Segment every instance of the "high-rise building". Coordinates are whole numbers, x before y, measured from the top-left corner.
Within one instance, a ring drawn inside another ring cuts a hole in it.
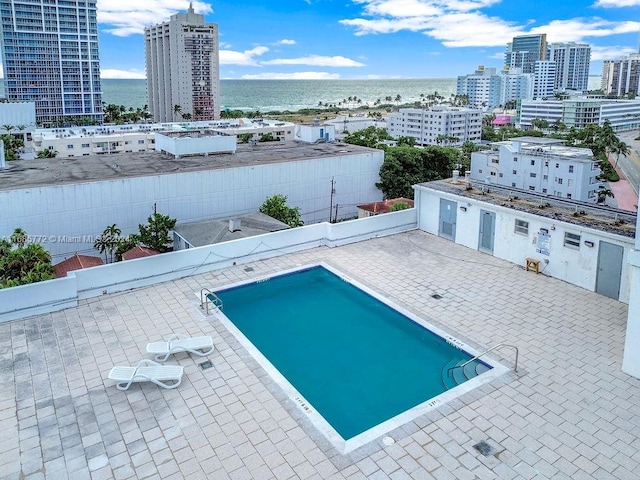
[[[602,82],[601,87],[605,94],[620,96],[629,94],[636,95],[640,94],[640,54],[631,54],[616,60],[604,60],[603,65]]]
[[[487,68],[480,66],[473,74],[457,77],[457,95],[467,95],[469,99],[469,106],[475,108],[490,109],[505,105],[512,101],[533,98],[534,74],[523,74],[520,68],[505,69],[497,73],[495,68]]]
[[[591,47],[587,44],[578,44],[574,42],[567,43],[550,43],[548,49],[548,60],[556,62],[556,74],[554,86],[556,91],[572,90],[581,91],[587,91],[588,87]]]
[[[36,108],[36,122],[46,126],[67,123],[71,117],[83,117],[102,122],[102,109],[96,13],[96,0],[78,0],[70,1],[48,0],[0,0],[2,39],[2,58],[5,80],[5,94],[9,101],[34,101]]]
[[[187,12],[172,15],[169,21],[145,29],[146,70],[147,76],[148,105],[150,113],[156,122],[188,120],[204,120],[219,119],[220,113],[219,60],[218,25],[204,22],[204,15],[196,14],[191,4]]]
[[[507,48],[505,56],[505,66],[511,68],[521,68],[523,73],[534,73],[535,69],[535,61],[547,60],[547,47],[546,34],[536,34],[534,35],[526,35],[513,37],[513,41],[507,44]]]
[[[556,63],[548,60],[534,62],[534,78],[533,99],[545,99],[554,97],[554,87],[556,75]]]

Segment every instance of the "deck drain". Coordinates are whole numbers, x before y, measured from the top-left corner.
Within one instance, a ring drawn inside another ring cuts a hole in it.
[[[246,272],[250,272],[254,271],[254,268],[252,267],[247,267],[243,269]]]
[[[497,450],[486,442],[487,441],[480,441],[480,442],[472,446],[483,455],[486,456],[490,456],[496,453]]]
[[[439,299],[437,300],[444,298],[440,295],[438,294],[434,294],[430,296],[435,299]]]
[[[199,364],[200,368],[203,370],[209,369],[209,368],[213,367],[213,365],[211,361],[207,360]]]

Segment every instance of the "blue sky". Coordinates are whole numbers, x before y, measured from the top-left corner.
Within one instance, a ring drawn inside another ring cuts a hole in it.
[[[546,33],[549,42],[583,42],[592,45],[591,74],[600,74],[602,61],[638,51],[640,24],[640,0],[319,0],[223,0],[219,1],[193,1],[194,10],[220,26],[220,78],[341,79],[453,77],[473,72],[479,64],[501,68],[506,44],[513,36],[531,33]],[[167,20],[171,14],[188,9],[189,0],[98,0],[98,15],[102,77],[107,78],[144,78],[144,56],[143,27]]]

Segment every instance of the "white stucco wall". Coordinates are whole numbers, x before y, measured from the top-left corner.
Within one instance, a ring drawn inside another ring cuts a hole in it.
[[[276,194],[288,195],[288,205],[300,208],[305,225],[329,220],[331,181],[335,179],[335,192],[332,212],[338,203],[338,218],[357,217],[356,204],[382,201],[382,192],[375,187],[383,160],[383,152],[372,150],[370,152],[279,163],[122,179],[0,191],[0,237],[10,235],[16,227],[22,227],[33,239],[43,244],[53,254],[55,263],[76,252],[97,255],[93,247],[94,239],[108,226],[115,222],[125,235],[136,232],[140,223],[145,223],[155,205],[158,212],[176,218],[183,223],[218,217],[244,214],[257,211],[266,198]]]
[[[213,153],[230,152],[235,153],[236,149],[236,137],[228,135],[217,135],[197,137],[182,137],[168,136],[158,133],[155,135],[155,147],[156,151],[163,151],[172,154],[177,157],[188,155],[197,155]]]
[[[568,223],[470,199],[420,186],[416,186],[416,206],[419,210],[418,228],[438,236],[440,198],[456,202],[456,229],[455,242],[479,251],[479,235],[481,210],[496,213],[495,225],[494,256],[524,266],[526,257],[540,260],[540,270],[546,274],[592,291],[596,288],[597,265],[600,240],[622,246],[624,250],[619,300],[628,304],[630,288],[630,270],[627,264],[634,240],[630,238]],[[547,229],[550,237],[549,256],[536,252],[537,235],[541,228]],[[575,249],[564,246],[564,236],[565,232],[581,235],[580,249]],[[523,235],[514,232],[515,218],[529,222],[528,235]],[[593,247],[586,246],[584,241],[590,241],[594,243]]]

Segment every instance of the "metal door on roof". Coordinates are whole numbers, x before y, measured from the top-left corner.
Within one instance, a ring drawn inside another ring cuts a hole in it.
[[[596,292],[614,299],[619,299],[624,249],[622,246],[600,241],[599,246],[596,283]]]
[[[494,248],[495,226],[496,213],[482,210],[480,212],[480,218],[479,241],[478,249],[483,252],[492,254]]]
[[[440,200],[440,208],[439,221],[438,236],[455,241],[456,227],[457,202],[441,199]]]

